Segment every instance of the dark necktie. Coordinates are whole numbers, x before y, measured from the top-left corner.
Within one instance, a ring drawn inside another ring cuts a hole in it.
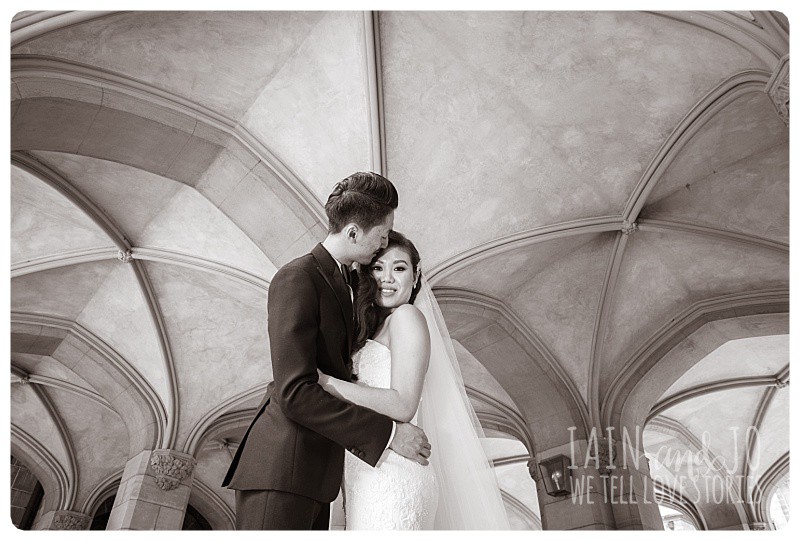
[[[342,264],[341,265],[341,269],[344,280],[347,285],[352,288],[352,279],[350,274],[350,270],[346,265]]]

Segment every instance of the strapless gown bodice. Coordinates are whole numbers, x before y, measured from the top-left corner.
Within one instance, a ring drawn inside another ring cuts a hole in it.
[[[374,468],[349,453],[345,454],[344,488],[345,496],[346,530],[353,530],[416,530],[432,528],[438,499],[438,489],[432,466],[424,466],[403,457],[388,448],[382,455]],[[390,388],[392,359],[390,349],[378,342],[370,340],[353,357],[353,369],[358,375],[358,384],[378,388]]]

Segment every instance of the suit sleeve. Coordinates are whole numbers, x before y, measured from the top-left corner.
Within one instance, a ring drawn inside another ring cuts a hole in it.
[[[372,410],[343,401],[326,392],[318,383],[317,343],[319,330],[320,310],[319,296],[311,278],[303,268],[289,267],[280,270],[271,282],[268,298],[268,326],[275,390],[273,398],[289,419],[337,443],[364,461],[374,466],[387,446],[394,426],[391,419]]]

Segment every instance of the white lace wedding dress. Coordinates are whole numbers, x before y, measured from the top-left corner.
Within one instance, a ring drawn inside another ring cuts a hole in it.
[[[423,466],[386,449],[374,468],[349,453],[345,453],[344,480],[345,512],[345,526],[347,530],[432,530],[437,507],[438,491],[436,478],[432,466]],[[358,384],[389,389],[391,381],[391,352],[386,346],[370,339],[353,357],[353,368],[358,374]],[[416,416],[411,422],[415,424]]]

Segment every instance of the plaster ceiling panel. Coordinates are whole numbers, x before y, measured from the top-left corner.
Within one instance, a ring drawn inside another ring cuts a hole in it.
[[[121,417],[116,413],[94,402],[64,390],[48,387],[47,392],[67,428],[78,465],[80,480],[76,501],[81,502],[103,481],[112,474],[124,470],[128,457],[129,446],[127,429]]]
[[[12,279],[10,292],[11,308],[14,311],[60,316],[74,321],[96,293],[99,286],[120,262],[114,261],[100,261],[37,272],[17,277]]]
[[[697,180],[688,187],[678,189],[652,205],[644,208],[641,217],[668,220],[701,225],[758,236],[789,244],[789,145],[782,143],[757,155],[750,156],[728,167],[720,169],[710,176]]]
[[[29,173],[11,165],[11,215],[10,256],[12,265],[40,257],[67,252],[73,252],[106,247],[113,248],[114,244],[98,225],[75,205],[53,188]]]
[[[266,297],[264,293],[219,275],[167,265],[148,263],[147,270],[153,281],[171,341],[181,406],[181,415],[177,441],[183,441],[195,424],[215,406],[236,395],[272,380],[267,332]]]
[[[132,266],[116,261],[113,269],[103,281],[96,284],[96,293],[75,320],[110,346],[137,370],[149,383],[165,403],[168,391],[168,384],[166,378],[164,356],[159,345],[158,334],[149,307],[137,282]]]
[[[32,437],[45,449],[57,459],[60,465],[66,469],[69,468],[69,461],[67,452],[59,436],[60,431],[49,412],[35,392],[33,386],[13,384],[10,391],[10,422],[12,426],[19,428]]]
[[[706,487],[716,486],[720,487],[725,485],[711,467],[707,461],[703,460],[704,455],[693,445],[688,445],[684,439],[673,434],[666,434],[648,427],[644,431],[642,437],[645,450],[645,454],[649,461],[650,476],[653,480],[678,490],[691,501],[704,501],[707,494]]]
[[[587,394],[587,385],[592,355],[592,343],[609,257],[613,244],[614,234],[595,236],[584,245],[556,260],[514,294],[510,290],[507,302],[543,342],[564,367],[584,398]]]
[[[475,389],[488,396],[516,410],[516,408],[513,401],[503,388],[481,363],[465,348],[458,341],[454,340],[453,345],[459,364],[463,381],[466,386]]]
[[[694,189],[694,184],[717,175],[728,176],[726,172],[744,160],[748,161],[778,146],[788,145],[788,129],[778,115],[769,97],[763,92],[753,92],[738,98],[708,121],[686,144],[677,154],[655,186],[648,198],[648,205],[656,202],[690,184]]]
[[[480,254],[480,259],[468,259],[455,266],[453,271],[446,268],[442,278],[435,277],[436,287],[456,287],[478,291],[500,299],[514,298],[520,288],[536,278],[556,261],[569,256],[569,254],[602,237],[598,235],[573,235],[558,239],[532,243],[494,254],[491,250]],[[428,262],[437,256],[420,252],[424,270],[430,266]],[[419,241],[414,237],[410,237],[415,244]]]
[[[593,333],[607,268],[615,234],[578,235],[551,241],[537,243],[476,262],[445,278],[439,285],[449,285],[484,292],[503,300],[545,344],[566,369],[582,394],[586,396]]]
[[[614,234],[604,234],[584,238],[585,244],[575,247],[561,258],[550,260],[550,264],[515,291],[511,289],[507,291],[505,300],[535,334],[539,337],[565,369],[585,399],[587,392],[587,384],[592,354],[591,347],[608,262],[614,239]]]
[[[366,43],[363,12],[329,12],[324,15],[305,40],[266,86],[242,119],[242,124],[268,147],[305,182],[320,201],[324,202],[336,182],[356,171],[376,169],[371,163],[370,110],[367,81]]]
[[[706,441],[710,450],[720,458],[720,465],[732,474],[740,473],[745,449],[747,428],[752,425],[758,404],[764,393],[764,387],[750,387],[715,392],[682,402],[664,411],[662,414],[681,423],[701,442]]]
[[[32,54],[57,57],[121,74],[185,98],[216,111],[235,120],[240,118],[265,85],[277,74],[294,51],[304,42],[323,15],[317,12],[274,11],[270,12],[138,11],[111,15],[51,32],[14,48],[14,54]]]
[[[541,373],[527,354],[512,337],[508,336],[478,349],[472,349],[469,344],[464,344],[483,365],[505,390],[518,408],[521,415],[527,419],[540,418],[544,415],[537,402],[543,397],[532,395],[531,388],[536,386],[531,380],[543,377]]]
[[[750,466],[755,479],[757,479],[782,456],[790,451],[790,392],[788,386],[781,389],[777,389],[762,421],[756,437],[756,444],[750,457]]]
[[[95,204],[102,209],[135,245],[139,245],[142,232],[145,227],[181,187],[180,183],[124,164],[83,156],[54,152],[35,152],[34,154],[46,163],[63,174],[72,184]]]
[[[749,376],[773,376],[789,364],[789,335],[781,335],[744,338],[727,342],[716,349],[682,375],[664,394],[663,398],[693,387],[721,380]]]
[[[138,243],[143,247],[163,249],[183,253],[218,262],[247,271],[268,280],[272,277],[277,270],[275,266],[243,231],[209,201],[192,188],[184,186],[174,194],[142,232]]]
[[[751,245],[720,241],[712,237],[676,232],[665,233],[640,231],[632,236],[627,245],[609,312],[601,359],[602,370],[600,384],[602,392],[638,347],[650,339],[657,330],[694,303],[726,294],[750,292],[755,290],[788,287],[789,274],[788,257],[772,250],[756,248]]]
[[[390,12],[381,14],[381,44],[389,178],[400,185],[401,205],[396,224],[412,238],[421,238],[420,250],[440,261],[476,245],[513,233],[579,218],[619,214],[650,160],[689,108],[725,77],[756,62],[751,55],[731,42],[694,26],[645,13],[623,12],[456,12]],[[458,216],[458,227],[442,227],[433,235],[429,228],[431,216]]]

